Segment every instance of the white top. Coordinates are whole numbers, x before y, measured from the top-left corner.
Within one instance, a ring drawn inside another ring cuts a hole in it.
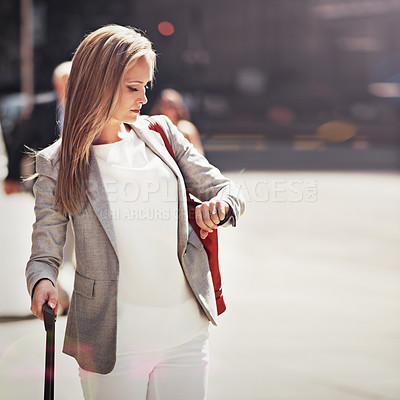
[[[208,325],[208,320],[200,309],[186,280],[177,256],[178,203],[177,196],[177,178],[169,167],[132,131],[123,134],[120,141],[109,144],[91,146],[98,163],[109,201],[117,244],[119,264],[118,315],[117,354],[158,350],[178,345],[192,338]]]

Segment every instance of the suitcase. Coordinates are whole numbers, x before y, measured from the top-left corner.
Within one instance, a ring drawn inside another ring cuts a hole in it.
[[[55,346],[55,324],[56,316],[53,310],[46,303],[43,308],[44,323],[46,334],[46,346],[45,369],[45,375],[44,400],[54,400],[54,368]]]

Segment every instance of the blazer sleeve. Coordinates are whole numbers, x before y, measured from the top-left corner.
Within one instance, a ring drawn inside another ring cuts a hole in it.
[[[33,289],[38,281],[42,279],[48,279],[56,286],[59,268],[61,266],[63,258],[63,249],[65,244],[67,224],[69,220],[68,216],[62,214],[54,207],[54,198],[56,182],[54,175],[54,170],[51,160],[47,159],[39,153],[36,160],[38,177],[36,181],[33,189],[35,197],[35,212],[36,220],[33,226],[31,255],[26,268],[26,277],[29,294],[32,296]]]
[[[156,119],[167,135],[169,140],[178,164],[184,178],[188,191],[202,201],[207,201],[214,200],[225,201],[230,207],[230,217],[226,220],[222,226],[236,226],[237,221],[245,208],[245,199],[239,186],[235,185],[232,181],[222,175],[219,169],[209,163],[207,159],[198,152],[194,147],[183,135],[173,123],[165,116],[160,116]]]

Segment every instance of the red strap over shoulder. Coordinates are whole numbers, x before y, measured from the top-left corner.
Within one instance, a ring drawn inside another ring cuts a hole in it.
[[[188,219],[190,224],[200,239],[207,253],[210,271],[211,272],[215,295],[217,310],[217,314],[219,315],[225,311],[226,307],[222,293],[222,285],[219,267],[218,250],[218,237],[216,229],[204,239],[201,239],[200,233],[200,229],[195,220],[195,208],[199,203],[190,197],[187,191]],[[150,124],[150,129],[159,133],[169,153],[176,163],[177,163],[175,156],[170,143],[165,133],[159,124],[150,117],[147,117]]]
[[[173,151],[169,141],[165,133],[158,123],[153,119],[150,117],[147,118],[150,124],[150,129],[155,131],[159,133],[163,140],[166,148],[173,159],[177,162]]]

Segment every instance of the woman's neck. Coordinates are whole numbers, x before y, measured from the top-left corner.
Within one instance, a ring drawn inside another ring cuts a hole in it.
[[[98,136],[97,136],[93,142],[94,145],[104,144],[108,144],[117,142],[121,140],[121,133],[125,133],[129,131],[128,127],[124,124],[119,121],[110,121],[104,128]]]

